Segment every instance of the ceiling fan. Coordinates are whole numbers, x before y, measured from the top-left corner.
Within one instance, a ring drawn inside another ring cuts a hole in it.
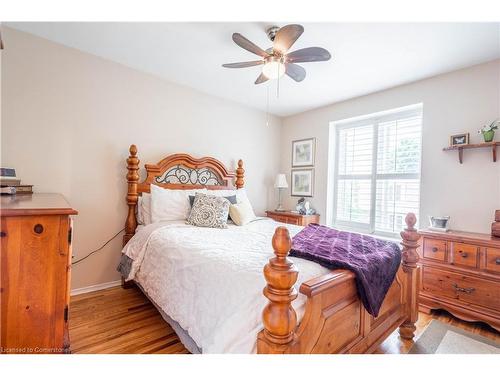
[[[242,48],[261,57],[261,59],[253,61],[223,64],[222,66],[228,68],[242,68],[263,65],[262,72],[254,83],[259,84],[269,80],[278,78],[286,74],[298,83],[305,79],[306,73],[305,69],[296,63],[324,61],[328,61],[331,57],[330,53],[325,49],[320,47],[310,47],[288,52],[297,39],[303,34],[304,30],[303,25],[293,24],[280,27],[274,26],[266,30],[269,38],[273,43],[272,47],[266,50],[262,49],[238,33],[233,33],[232,38],[235,43]]]

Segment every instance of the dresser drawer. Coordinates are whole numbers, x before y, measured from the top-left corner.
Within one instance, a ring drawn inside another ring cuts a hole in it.
[[[440,261],[444,262],[446,258],[446,241],[441,240],[437,240],[426,238],[424,238],[423,243],[423,257],[429,259]]]
[[[453,264],[462,266],[473,267],[473,268],[477,267],[478,261],[479,247],[474,245],[467,244],[455,242],[451,242],[451,255],[452,253],[451,262]]]
[[[500,309],[500,288],[497,282],[486,280],[480,278],[461,275],[457,273],[439,270],[431,267],[423,266],[422,291],[432,294],[438,297],[440,296],[461,301],[466,303],[485,307],[498,310]]]
[[[298,218],[290,217],[286,219],[286,223],[291,224],[297,225],[301,225],[301,221],[300,218]]]
[[[494,248],[486,248],[485,250],[486,264],[486,269],[487,271],[500,273],[500,249]]]
[[[287,223],[287,218],[282,216],[270,216],[272,219],[278,222],[285,223]]]

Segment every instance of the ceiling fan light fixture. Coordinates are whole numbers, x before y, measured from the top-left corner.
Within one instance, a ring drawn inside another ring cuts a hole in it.
[[[277,79],[286,74],[292,79],[297,82],[302,82],[306,76],[306,71],[299,63],[327,61],[331,59],[331,55],[326,49],[319,47],[309,47],[296,50],[289,52],[291,48],[304,31],[304,26],[297,24],[292,24],[281,27],[273,26],[266,31],[269,38],[273,43],[272,47],[264,50],[249,40],[238,33],[233,33],[232,38],[235,43],[240,47],[260,57],[260,60],[225,64],[221,65],[226,68],[244,68],[262,65],[262,71],[253,84],[259,85],[269,80]]]
[[[268,59],[267,59],[262,69],[263,74],[269,79],[275,79],[279,78],[285,74],[285,66],[281,58],[270,58]]]

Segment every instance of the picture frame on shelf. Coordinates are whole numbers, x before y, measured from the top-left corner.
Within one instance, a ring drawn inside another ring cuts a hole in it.
[[[315,138],[308,138],[304,139],[292,141],[292,167],[310,167],[314,166],[315,148]]]
[[[313,197],[314,187],[314,168],[308,168],[306,169],[296,169],[291,171],[291,196],[300,197]]]
[[[450,138],[450,146],[457,146],[468,145],[469,143],[469,137],[470,139],[469,133],[460,133],[462,134],[451,135]]]

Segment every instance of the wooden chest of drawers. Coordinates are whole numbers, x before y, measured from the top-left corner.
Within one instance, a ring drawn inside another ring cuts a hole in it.
[[[1,235],[0,280],[1,314],[0,346],[3,353],[13,353],[44,354],[69,352],[68,313],[70,285],[71,241],[71,223],[69,215],[78,213],[69,206],[60,194],[32,194],[34,195],[1,196]]]
[[[267,216],[271,218],[276,221],[284,223],[298,225],[302,226],[306,226],[311,223],[315,223],[319,224],[319,215],[315,214],[316,215],[304,215],[293,213],[290,211],[266,211]]]
[[[421,269],[421,290],[419,300],[421,310],[428,312],[432,309],[444,309],[462,319],[470,321],[482,321],[500,331],[500,239],[489,235],[455,231],[441,233],[425,230],[419,232],[422,236],[419,250]]]

